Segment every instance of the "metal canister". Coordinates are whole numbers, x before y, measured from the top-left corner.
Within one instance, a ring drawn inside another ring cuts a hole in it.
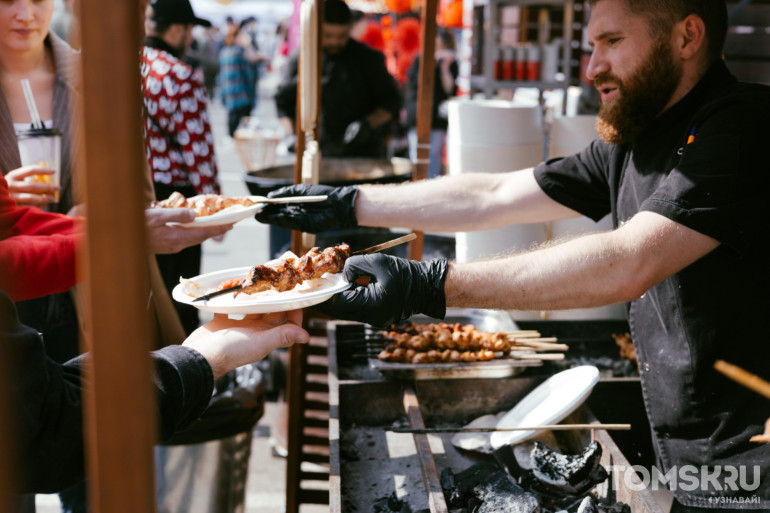
[[[520,81],[526,80],[526,68],[527,56],[528,52],[527,50],[527,46],[523,45],[515,46],[515,68],[514,79]]]
[[[512,47],[501,47],[502,65],[502,80],[513,80],[515,75],[515,69],[514,71],[515,61],[515,49]]]
[[[527,55],[526,76],[527,80],[534,81],[540,80],[541,72],[541,51],[540,47],[536,45],[531,45],[528,50]]]

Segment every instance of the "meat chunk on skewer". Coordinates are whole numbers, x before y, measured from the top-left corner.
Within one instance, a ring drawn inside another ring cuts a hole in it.
[[[343,243],[339,245],[327,248],[322,251],[318,247],[314,247],[298,260],[291,258],[264,265],[258,265],[251,268],[247,277],[240,281],[241,290],[234,291],[234,295],[241,293],[251,294],[272,289],[281,292],[291,290],[297,285],[307,280],[317,279],[327,273],[339,273],[344,267],[345,262],[350,255],[350,248],[348,244]]]
[[[173,192],[167,199],[153,202],[152,207],[157,208],[189,208],[194,210],[197,217],[202,217],[214,214],[227,208],[237,205],[241,205],[247,207],[258,203],[248,197],[231,197],[213,194],[200,194],[186,199],[180,192]]]

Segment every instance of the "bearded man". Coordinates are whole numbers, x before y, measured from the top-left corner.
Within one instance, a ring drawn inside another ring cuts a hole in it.
[[[726,360],[769,380],[767,342],[758,340],[770,303],[766,246],[770,233],[763,205],[770,193],[765,141],[770,110],[770,87],[736,82],[720,57],[727,30],[726,4],[720,0],[592,0],[588,33],[593,50],[586,72],[602,96],[598,125],[600,138],[575,155],[542,163],[535,168],[503,174],[467,174],[402,185],[329,188],[317,186],[284,188],[273,195],[329,194],[330,202],[265,208],[256,218],[285,227],[313,231],[354,226],[403,227],[436,232],[484,230],[514,223],[536,223],[585,215],[597,221],[611,213],[614,230],[590,234],[522,254],[482,262],[458,263],[437,260],[419,263],[378,254],[348,259],[344,273],[351,284],[358,276],[371,276],[369,284],[344,291],[320,306],[324,311],[338,317],[383,326],[419,312],[442,319],[446,306],[523,310],[585,309],[624,301],[640,369],[643,396],[658,464],[675,496],[672,512],[730,509],[770,509],[770,445],[749,442],[770,415],[770,401],[726,379],[713,369],[716,360]]]

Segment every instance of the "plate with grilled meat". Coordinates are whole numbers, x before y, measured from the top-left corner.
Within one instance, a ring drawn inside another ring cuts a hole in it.
[[[289,251],[279,258],[258,266],[236,268],[205,274],[189,279],[182,279],[172,292],[174,300],[214,313],[243,314],[270,313],[305,308],[320,303],[349,287],[341,272],[350,253],[350,246],[344,243],[324,249],[313,248],[300,258]],[[199,302],[195,299],[226,289],[226,293]]]
[[[151,208],[189,208],[195,210],[196,218],[188,223],[168,223],[180,226],[210,226],[232,224],[253,216],[264,208],[266,198],[259,196],[238,196],[234,197],[214,194],[201,194],[187,198],[179,192],[174,192],[166,199],[153,202]]]

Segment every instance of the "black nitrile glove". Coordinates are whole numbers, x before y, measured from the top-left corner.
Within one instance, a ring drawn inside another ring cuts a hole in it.
[[[345,279],[355,286],[338,294],[327,301],[312,307],[318,311],[339,319],[365,322],[380,329],[419,313],[442,320],[446,313],[446,304],[444,286],[448,270],[448,261],[444,259],[436,259],[425,262],[414,261],[383,254],[366,255],[350,257],[346,262],[344,270]],[[361,286],[354,283],[356,279],[363,276],[371,277],[368,286]]]
[[[355,211],[355,201],[358,190],[358,186],[331,187],[333,186],[300,184],[280,188],[267,194],[269,198],[283,197],[324,195],[328,196],[327,200],[320,202],[289,204],[268,204],[254,217],[257,221],[287,229],[311,233],[317,233],[328,230],[350,228],[357,226],[357,221]]]

